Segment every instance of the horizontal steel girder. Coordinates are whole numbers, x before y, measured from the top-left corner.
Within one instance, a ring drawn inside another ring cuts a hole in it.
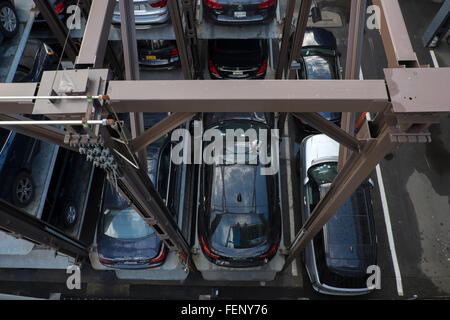
[[[108,95],[114,108],[118,113],[134,112],[276,112],[339,112],[344,111],[355,112],[360,111],[379,112],[385,109],[388,102],[388,97],[384,80],[286,80],[282,81],[276,80],[252,81],[232,80],[227,81],[201,80],[190,81],[180,80],[154,81],[149,80],[145,81],[109,81]]]

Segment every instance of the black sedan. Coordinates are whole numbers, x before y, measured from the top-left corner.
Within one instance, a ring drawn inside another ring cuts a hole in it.
[[[40,141],[4,128],[0,128],[0,181],[2,181],[0,188],[0,198],[10,202],[19,207],[25,207],[33,201],[35,190],[35,185],[32,176],[32,168],[35,157],[40,151]],[[40,41],[36,40],[30,40],[27,44],[14,79],[15,82],[38,82],[45,70],[49,70],[56,69],[58,58],[54,53],[52,49]],[[29,115],[31,119],[42,120],[41,116]]]
[[[272,21],[275,16],[275,13],[277,4],[277,0],[203,0],[203,11],[205,19],[213,23],[221,24],[238,25],[245,24],[266,23]]]
[[[301,52],[300,63],[300,69],[297,70],[297,79],[320,80],[324,80],[341,79],[341,74],[339,58],[339,54],[337,50],[336,39],[334,35],[329,31],[322,28],[308,27],[306,31]],[[318,112],[320,115],[340,126],[341,118],[341,113],[337,112]],[[302,122],[302,126],[305,131],[312,133],[316,133],[317,131]]]
[[[172,40],[147,40],[143,41],[138,41],[138,48],[139,62],[140,66],[153,69],[173,69],[180,66],[180,62],[176,41]]]
[[[216,40],[210,40],[208,44],[208,51],[209,57],[208,61],[210,78],[214,79],[264,79],[267,70],[268,56],[268,44],[267,40],[259,39],[220,39]]]
[[[198,213],[198,237],[205,257],[211,262],[223,267],[252,267],[266,264],[276,253],[281,239],[281,216],[279,204],[277,178],[272,175],[261,175],[260,168],[264,166],[259,160],[256,164],[202,164],[200,170],[200,189]],[[241,128],[245,131],[251,128],[256,129],[270,129],[274,117],[263,114],[216,114],[205,114],[204,124],[205,129],[212,128],[217,129],[224,133],[229,129]]]

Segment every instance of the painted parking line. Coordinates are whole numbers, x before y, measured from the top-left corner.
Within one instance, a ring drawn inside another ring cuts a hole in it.
[[[394,270],[396,282],[397,292],[399,296],[404,296],[401,274],[397,257],[390,216],[384,184],[382,175],[380,165],[376,165],[376,172],[379,190],[382,206],[388,239]],[[368,111],[366,114],[366,118],[369,122],[371,120],[371,116]],[[360,80],[364,80],[362,69],[360,67]]]
[[[435,68],[439,68],[440,67],[437,60],[434,50],[430,50],[430,54],[433,62],[433,64]]]

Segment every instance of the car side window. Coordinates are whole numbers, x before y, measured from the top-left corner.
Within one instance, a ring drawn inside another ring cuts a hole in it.
[[[170,169],[170,159],[171,147],[170,142],[164,146],[158,163],[157,186],[158,191],[163,200],[166,201],[168,189]]]

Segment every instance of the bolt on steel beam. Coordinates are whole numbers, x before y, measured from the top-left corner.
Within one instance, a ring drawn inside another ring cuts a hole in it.
[[[7,201],[0,200],[0,229],[4,230],[10,233],[20,235],[20,237],[35,243],[53,248],[57,251],[72,257],[78,260],[87,259],[89,252],[88,245],[66,234],[62,231],[47,223],[6,202]]]
[[[293,44],[291,49],[291,53],[288,61],[287,72],[286,78],[291,79],[295,79],[296,75],[296,71],[291,68],[292,62],[299,57],[302,46],[307,24],[312,2],[312,0],[301,0],[297,21]]]
[[[177,127],[191,119],[196,113],[190,112],[177,112],[172,114],[165,118],[147,130],[137,137],[131,140],[130,144],[133,152],[138,152],[145,149],[145,147],[154,142],[161,137]]]
[[[62,21],[61,21],[48,0],[34,0],[35,4],[46,21],[50,29],[53,33],[59,42],[64,51],[61,56],[65,53],[72,62],[75,62],[78,54],[78,49],[70,36],[69,31]]]

